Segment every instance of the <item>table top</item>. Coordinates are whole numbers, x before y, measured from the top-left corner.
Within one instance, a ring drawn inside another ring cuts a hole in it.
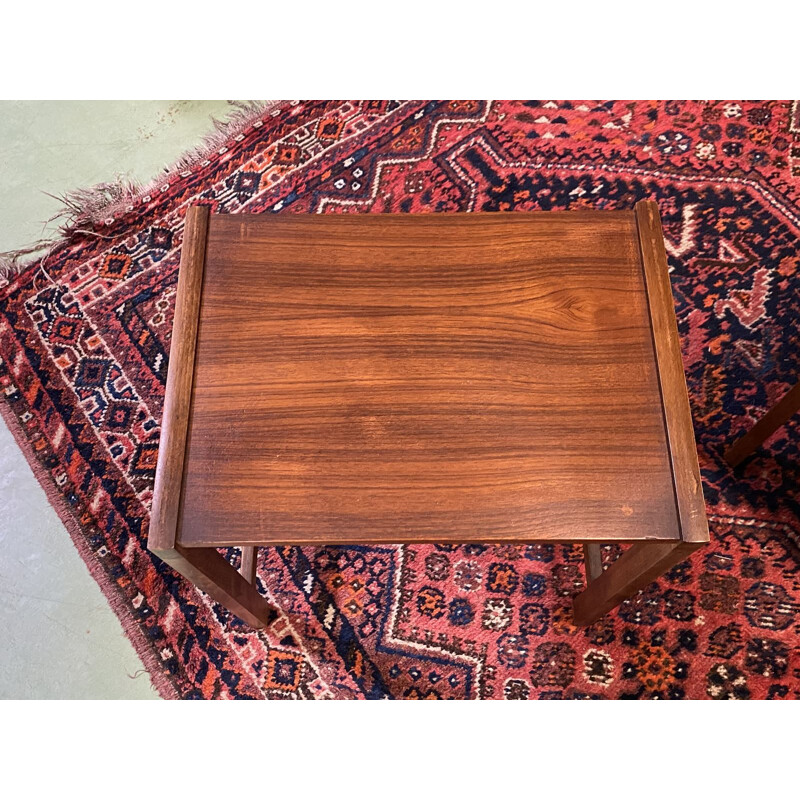
[[[630,211],[600,211],[408,215],[209,215],[194,209],[184,244],[151,536],[174,536],[182,546],[436,542],[679,540],[693,537],[706,522],[657,210],[652,203]]]

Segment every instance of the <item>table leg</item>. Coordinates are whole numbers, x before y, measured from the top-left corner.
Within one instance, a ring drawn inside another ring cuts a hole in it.
[[[255,585],[256,579],[257,556],[258,548],[253,546],[245,546],[241,548],[241,565],[239,569],[240,574],[251,584]]]
[[[225,560],[215,548],[187,548],[176,544],[172,550],[153,551],[179,573],[254,628],[263,628],[277,618],[277,610],[267,602],[252,583]]]
[[[673,566],[682,561],[703,543],[680,542],[637,542],[630,547],[612,564],[594,579],[590,578],[586,589],[574,598],[573,606],[575,625],[585,626],[593,623],[621,602],[649,584]]]
[[[761,444],[779,428],[785,424],[794,414],[800,410],[800,382],[791,389],[745,434],[734,443],[724,454],[725,459],[731,466],[735,467],[758,448]]]
[[[601,545],[598,543],[587,543],[583,545],[587,584],[594,580],[602,574],[603,570],[601,550]]]

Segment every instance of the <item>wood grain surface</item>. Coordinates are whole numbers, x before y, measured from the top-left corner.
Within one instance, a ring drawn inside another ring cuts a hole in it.
[[[679,540],[680,530],[635,214],[631,212],[601,212],[404,215],[212,215],[209,227],[178,538],[185,547],[244,545],[392,542]]]

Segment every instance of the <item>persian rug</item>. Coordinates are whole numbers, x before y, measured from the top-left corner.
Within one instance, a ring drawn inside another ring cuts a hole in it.
[[[325,102],[249,106],[161,179],[144,188],[111,184],[71,196],[63,239],[41,259],[23,267],[8,263],[0,294],[0,407],[33,468],[163,696],[183,698],[800,698],[800,432],[795,418],[737,473],[726,466],[721,453],[797,380],[800,373],[800,107],[790,102]],[[643,197],[657,200],[662,213],[711,530],[711,545],[586,630],[571,622],[571,597],[583,587],[582,553],[578,547],[546,544],[528,546],[450,545],[264,549],[260,554],[257,586],[282,613],[268,629],[255,633],[149,553],[146,546],[184,217],[190,203],[205,203],[218,213],[423,213],[630,207]]]

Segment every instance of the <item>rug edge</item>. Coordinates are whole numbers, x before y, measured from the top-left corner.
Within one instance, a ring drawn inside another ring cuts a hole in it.
[[[4,400],[0,405],[0,414],[32,472],[35,479],[44,492],[49,503],[66,529],[78,554],[118,620],[124,634],[128,639],[147,670],[152,685],[163,699],[178,699],[179,695],[175,687],[162,673],[156,657],[135,620],[131,619],[130,611],[117,594],[110,580],[95,561],[91,550],[81,536],[80,528],[63,496],[55,484],[51,474],[36,458],[20,422],[9,405]]]

